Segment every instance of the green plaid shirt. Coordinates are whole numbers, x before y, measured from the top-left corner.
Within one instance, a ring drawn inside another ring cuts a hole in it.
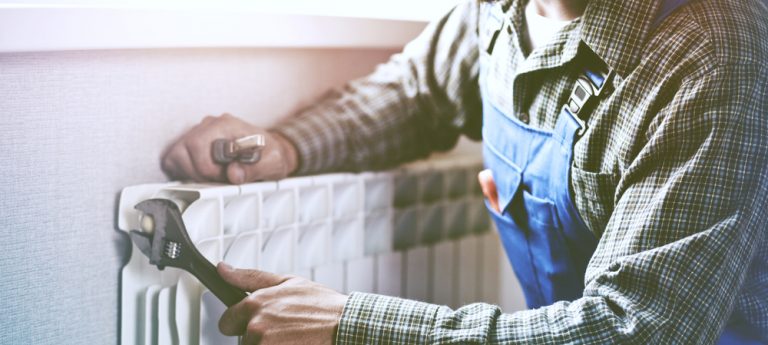
[[[693,0],[655,27],[651,24],[660,6],[658,0],[592,0],[581,18],[568,25],[549,43],[524,56],[521,46],[524,0],[502,2],[507,21],[490,56],[486,51],[492,32],[486,13],[494,3],[470,1],[456,7],[369,76],[355,81],[275,128],[295,143],[301,157],[300,173],[384,168],[452,147],[462,134],[479,140],[482,114],[478,85],[478,63],[482,60],[491,67],[488,89],[491,100],[504,111],[541,128],[552,128],[577,76],[576,62],[587,46],[617,72],[612,91],[589,116],[587,132],[575,146],[571,184],[577,209],[600,241],[586,271],[584,297],[571,302],[562,301],[546,307],[509,314],[490,304],[473,304],[457,309],[371,294],[351,294],[338,329],[336,343],[350,343],[533,343],[712,344],[730,319],[749,325],[768,341],[768,116],[768,9],[758,0]]]

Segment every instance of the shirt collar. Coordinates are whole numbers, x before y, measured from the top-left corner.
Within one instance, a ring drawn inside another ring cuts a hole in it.
[[[658,11],[660,0],[592,0],[588,5],[583,17],[584,25],[581,31],[581,40],[589,46],[591,50],[603,59],[617,74],[624,77],[634,69],[639,62],[644,44],[648,38],[655,15]]]
[[[642,47],[652,27],[655,15],[659,10],[661,0],[591,0],[582,16],[577,41],[582,41],[620,76],[624,77],[636,67],[642,54]],[[523,9],[528,0],[505,0],[502,5],[511,18],[515,30],[521,32],[523,24]],[[575,54],[576,42],[566,42],[561,64],[573,58]]]
[[[573,59],[577,55],[580,39],[579,31],[581,27],[581,19],[578,18],[568,24],[545,44],[528,53],[527,58],[522,58],[523,40],[522,36],[525,30],[524,14],[526,1],[524,0],[519,1],[513,0],[503,5],[502,8],[511,18],[511,25],[514,32],[514,43],[515,54],[519,54],[522,65],[517,68],[517,73],[521,74],[537,70],[561,66]]]

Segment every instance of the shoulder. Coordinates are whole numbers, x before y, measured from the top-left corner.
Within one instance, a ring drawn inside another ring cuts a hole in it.
[[[762,0],[709,0],[693,2],[686,12],[693,24],[701,30],[711,48],[713,56],[720,65],[751,63],[764,64],[768,62],[768,9]]]
[[[768,63],[768,7],[760,0],[700,0],[691,2],[674,13],[657,28],[652,28],[653,32],[645,47],[643,61],[658,63],[665,73],[683,74],[689,78],[700,78],[710,70],[747,65],[762,67]]]

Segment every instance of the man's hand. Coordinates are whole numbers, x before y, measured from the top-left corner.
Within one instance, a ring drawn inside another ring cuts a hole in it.
[[[244,335],[243,344],[332,344],[335,334],[347,297],[319,284],[298,277],[280,276],[266,272],[254,270],[235,269],[221,262],[217,269],[222,278],[233,286],[252,293],[242,301],[226,310],[219,322],[219,328],[224,335]]]
[[[238,184],[260,180],[280,179],[286,177],[296,169],[298,164],[296,151],[294,147],[287,139],[276,133],[267,131],[228,114],[217,117],[209,116],[203,119],[201,123],[191,129],[169,147],[162,159],[162,168],[169,177],[180,180],[189,179],[202,182],[206,181],[227,182]],[[259,162],[251,164],[245,164],[235,161],[225,166],[214,163],[212,155],[212,142],[217,139],[234,139],[255,134],[265,135],[266,145],[262,150]]]
[[[480,184],[482,191],[484,195],[488,200],[490,205],[496,212],[501,213],[501,211],[498,202],[498,196],[496,186],[493,177],[491,169],[485,169],[478,174],[478,180]]]

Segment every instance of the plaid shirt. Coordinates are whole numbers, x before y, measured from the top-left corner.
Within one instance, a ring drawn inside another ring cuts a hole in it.
[[[295,143],[301,157],[300,173],[384,168],[452,147],[461,133],[479,140],[482,115],[478,86],[478,64],[482,59],[491,69],[488,88],[490,100],[503,110],[544,129],[552,128],[577,76],[576,62],[588,46],[617,72],[612,92],[589,115],[588,130],[575,146],[571,180],[576,206],[591,230],[600,240],[586,272],[584,296],[572,302],[562,301],[543,308],[505,314],[496,306],[478,303],[454,310],[447,307],[364,293],[351,294],[338,327],[336,343],[532,343],[713,344],[729,319],[749,324],[768,342],[768,115],[768,10],[760,0],[693,0],[654,28],[652,22],[660,7],[659,0],[592,0],[581,18],[568,25],[549,43],[524,56],[520,47],[524,1],[504,1],[507,24],[490,55],[485,51],[494,27],[487,27],[486,12],[493,3],[471,1],[457,6],[369,76],[356,81],[275,128]]]

